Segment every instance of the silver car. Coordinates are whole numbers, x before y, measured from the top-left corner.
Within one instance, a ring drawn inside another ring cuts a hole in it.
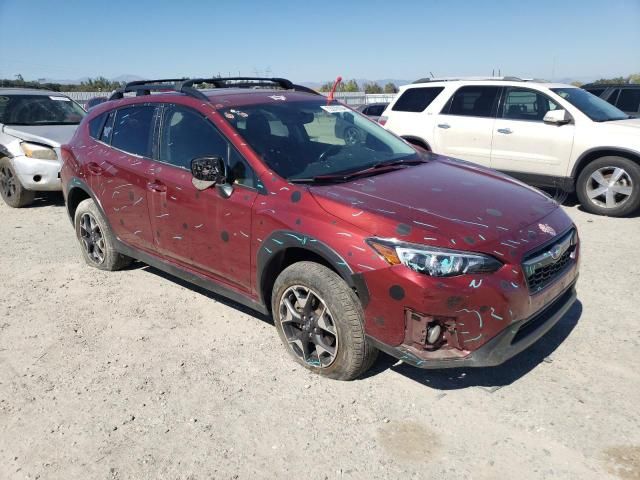
[[[82,107],[68,97],[57,92],[33,89],[9,88],[0,88],[0,192],[4,201],[11,207],[24,207],[32,202],[37,191],[55,191],[62,190],[59,175],[61,165],[60,146],[70,140],[85,113]]]

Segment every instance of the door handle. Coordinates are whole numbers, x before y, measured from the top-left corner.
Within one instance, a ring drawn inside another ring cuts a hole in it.
[[[162,183],[157,181],[152,181],[154,182],[148,182],[147,187],[150,191],[162,193],[162,192],[166,192],[167,188],[165,184]]]
[[[512,132],[513,131],[509,128],[501,128],[497,129],[497,132],[504,134],[511,134]]]
[[[444,123],[436,125],[440,128],[445,129],[449,129],[450,127],[450,125],[446,123]]]
[[[100,175],[104,170],[104,169],[94,162],[89,162],[87,165],[87,170],[92,174],[96,175]]]

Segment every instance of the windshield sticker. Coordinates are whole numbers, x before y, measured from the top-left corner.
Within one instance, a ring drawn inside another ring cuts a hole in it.
[[[286,101],[286,97],[283,95],[273,95],[271,96],[268,97],[274,100]]]
[[[351,112],[351,111],[348,107],[341,105],[330,105],[328,106],[321,106],[322,109],[329,113],[338,113]]]
[[[4,96],[0,96],[0,104],[3,103],[7,103],[9,101],[9,97]]]
[[[247,118],[249,115],[245,112],[239,110],[231,109],[230,112],[243,118]]]
[[[52,100],[59,101],[63,101],[67,102],[72,101],[68,98],[63,96],[50,96],[48,97]]]

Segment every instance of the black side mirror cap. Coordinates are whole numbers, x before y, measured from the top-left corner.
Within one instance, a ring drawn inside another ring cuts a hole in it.
[[[192,182],[195,187],[199,190],[204,190],[214,185],[226,184],[226,166],[223,159],[218,156],[212,156],[210,157],[202,157],[196,158],[191,161],[191,172],[193,177]]]

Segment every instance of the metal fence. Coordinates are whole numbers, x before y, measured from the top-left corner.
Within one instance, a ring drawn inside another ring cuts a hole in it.
[[[382,102],[390,102],[395,98],[396,94],[366,94],[363,92],[337,92],[333,95],[336,99],[348,105],[356,106],[357,105]],[[92,92],[86,92],[74,91],[72,92],[62,92],[62,94],[66,95],[83,106],[86,104],[89,99],[96,97],[108,97],[112,92],[100,92],[96,91]],[[321,93],[327,97],[327,92]]]

